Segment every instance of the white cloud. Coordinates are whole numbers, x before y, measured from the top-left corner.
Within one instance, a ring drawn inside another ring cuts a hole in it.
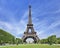
[[[60,25],[60,21],[56,20],[58,21],[53,22],[48,28],[48,29],[52,29],[57,26]]]
[[[12,25],[6,22],[0,21],[0,25],[1,27],[4,26],[9,29],[12,29],[13,28]]]
[[[1,28],[9,32],[15,36],[18,37],[19,33],[20,35],[24,33],[22,32],[24,32],[26,27],[27,21],[26,17],[28,17],[27,13],[29,12],[27,11],[26,11],[20,21],[17,23],[13,20],[13,24],[12,22],[8,22],[0,21],[0,28]],[[11,20],[11,19],[10,18],[10,20]]]
[[[52,23],[51,24],[51,25],[47,27],[49,28],[45,28],[47,29],[41,31],[41,33],[38,33],[38,37],[39,35],[41,39],[43,38],[47,38],[47,36],[53,35],[57,35],[58,38],[60,35],[59,36],[60,32],[60,29],[59,31],[56,29],[54,29],[58,26],[60,26],[60,21],[56,21]],[[42,27],[43,27],[43,26],[42,25]]]

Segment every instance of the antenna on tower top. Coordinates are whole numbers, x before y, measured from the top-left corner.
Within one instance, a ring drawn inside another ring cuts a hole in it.
[[[28,0],[28,5],[31,6],[31,2],[32,1]]]
[[[28,23],[31,24],[32,24],[31,13],[31,5],[29,5],[29,19]]]
[[[29,5],[29,8],[31,8],[31,5]]]

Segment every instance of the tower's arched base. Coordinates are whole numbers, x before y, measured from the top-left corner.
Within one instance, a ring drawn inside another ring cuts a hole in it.
[[[38,43],[39,39],[36,34],[30,33],[25,33],[22,39],[22,42],[25,43],[26,43],[26,39],[31,38],[35,41],[32,43]]]

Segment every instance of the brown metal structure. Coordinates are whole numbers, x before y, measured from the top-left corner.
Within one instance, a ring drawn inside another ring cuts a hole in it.
[[[31,6],[29,4],[29,14],[27,27],[25,32],[24,33],[23,37],[22,38],[23,44],[25,42],[26,44],[26,39],[29,38],[30,38],[34,39],[34,43],[38,43],[39,38],[38,37],[36,34],[36,32],[34,30],[32,22],[31,13]]]

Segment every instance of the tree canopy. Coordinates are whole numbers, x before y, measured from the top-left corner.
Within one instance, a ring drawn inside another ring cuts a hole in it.
[[[0,30],[0,44],[3,43],[14,43],[15,37],[9,33],[1,29]]]

